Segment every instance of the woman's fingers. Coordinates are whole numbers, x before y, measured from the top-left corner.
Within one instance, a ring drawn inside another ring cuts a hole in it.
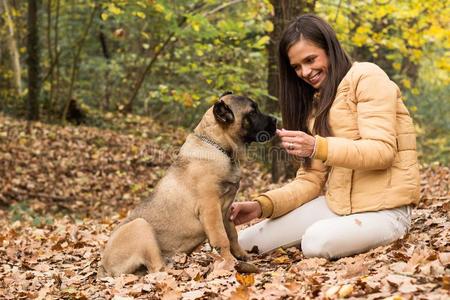
[[[279,135],[281,137],[298,137],[304,135],[305,133],[301,131],[296,131],[281,129],[282,130],[277,130],[277,135]]]
[[[294,143],[288,142],[284,142],[281,144],[286,150],[291,151],[297,148],[297,145]]]
[[[297,137],[282,137],[281,140],[283,142],[288,142],[297,143],[301,141],[301,138]]]
[[[286,149],[287,152],[291,155],[303,157],[307,157],[311,155],[314,149],[315,139],[314,137],[307,134],[301,131],[277,130],[277,134],[281,137],[281,143],[282,147]]]
[[[295,137],[283,137],[281,140],[281,144],[285,149],[290,150],[298,149],[300,146],[300,148],[304,146],[304,142],[301,138]]]

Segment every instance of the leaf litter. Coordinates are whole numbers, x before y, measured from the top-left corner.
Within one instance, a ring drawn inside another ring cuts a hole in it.
[[[212,269],[216,256],[206,242],[190,255],[180,254],[171,258],[165,271],[141,275],[128,274],[115,278],[96,279],[96,274],[101,252],[112,230],[127,214],[128,210],[150,195],[154,187],[176,155],[187,134],[184,129],[164,127],[147,118],[127,115],[111,129],[49,125],[41,123],[29,123],[0,115],[0,264],[0,298],[5,299],[315,299],[351,298],[356,299],[446,299],[450,296],[450,228],[449,168],[436,163],[421,169],[421,202],[413,211],[412,230],[402,239],[362,254],[333,261],[317,258],[305,258],[298,248],[279,249],[267,255],[250,254],[249,262],[256,267],[249,272],[241,265],[241,272],[219,271]],[[242,165],[244,175],[238,200],[250,199],[260,192],[281,185],[270,183],[270,173],[257,161],[250,159]]]

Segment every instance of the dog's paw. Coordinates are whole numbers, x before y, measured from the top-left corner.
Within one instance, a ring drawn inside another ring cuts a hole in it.
[[[249,256],[246,251],[239,247],[240,248],[234,249],[232,249],[232,252],[233,256],[239,260],[243,261],[247,261],[249,257]]]
[[[251,258],[250,257],[246,252],[245,254],[235,255],[236,258],[240,261],[247,261]]]

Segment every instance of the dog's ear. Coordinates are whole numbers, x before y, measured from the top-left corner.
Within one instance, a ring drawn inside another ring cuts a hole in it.
[[[229,95],[234,93],[231,91],[226,91],[222,93],[219,97],[220,98],[222,98],[224,96]]]
[[[213,113],[215,118],[219,123],[224,124],[230,124],[235,121],[234,120],[234,115],[232,111],[228,105],[222,100],[218,100],[215,104],[213,108]]]

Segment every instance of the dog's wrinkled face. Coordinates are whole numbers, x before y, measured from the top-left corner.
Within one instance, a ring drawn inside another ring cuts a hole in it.
[[[213,111],[216,121],[232,136],[238,137],[244,144],[248,144],[252,142],[265,142],[269,140],[275,135],[276,129],[276,119],[259,111],[257,103],[247,97],[230,94],[226,94],[219,99],[214,106]]]

